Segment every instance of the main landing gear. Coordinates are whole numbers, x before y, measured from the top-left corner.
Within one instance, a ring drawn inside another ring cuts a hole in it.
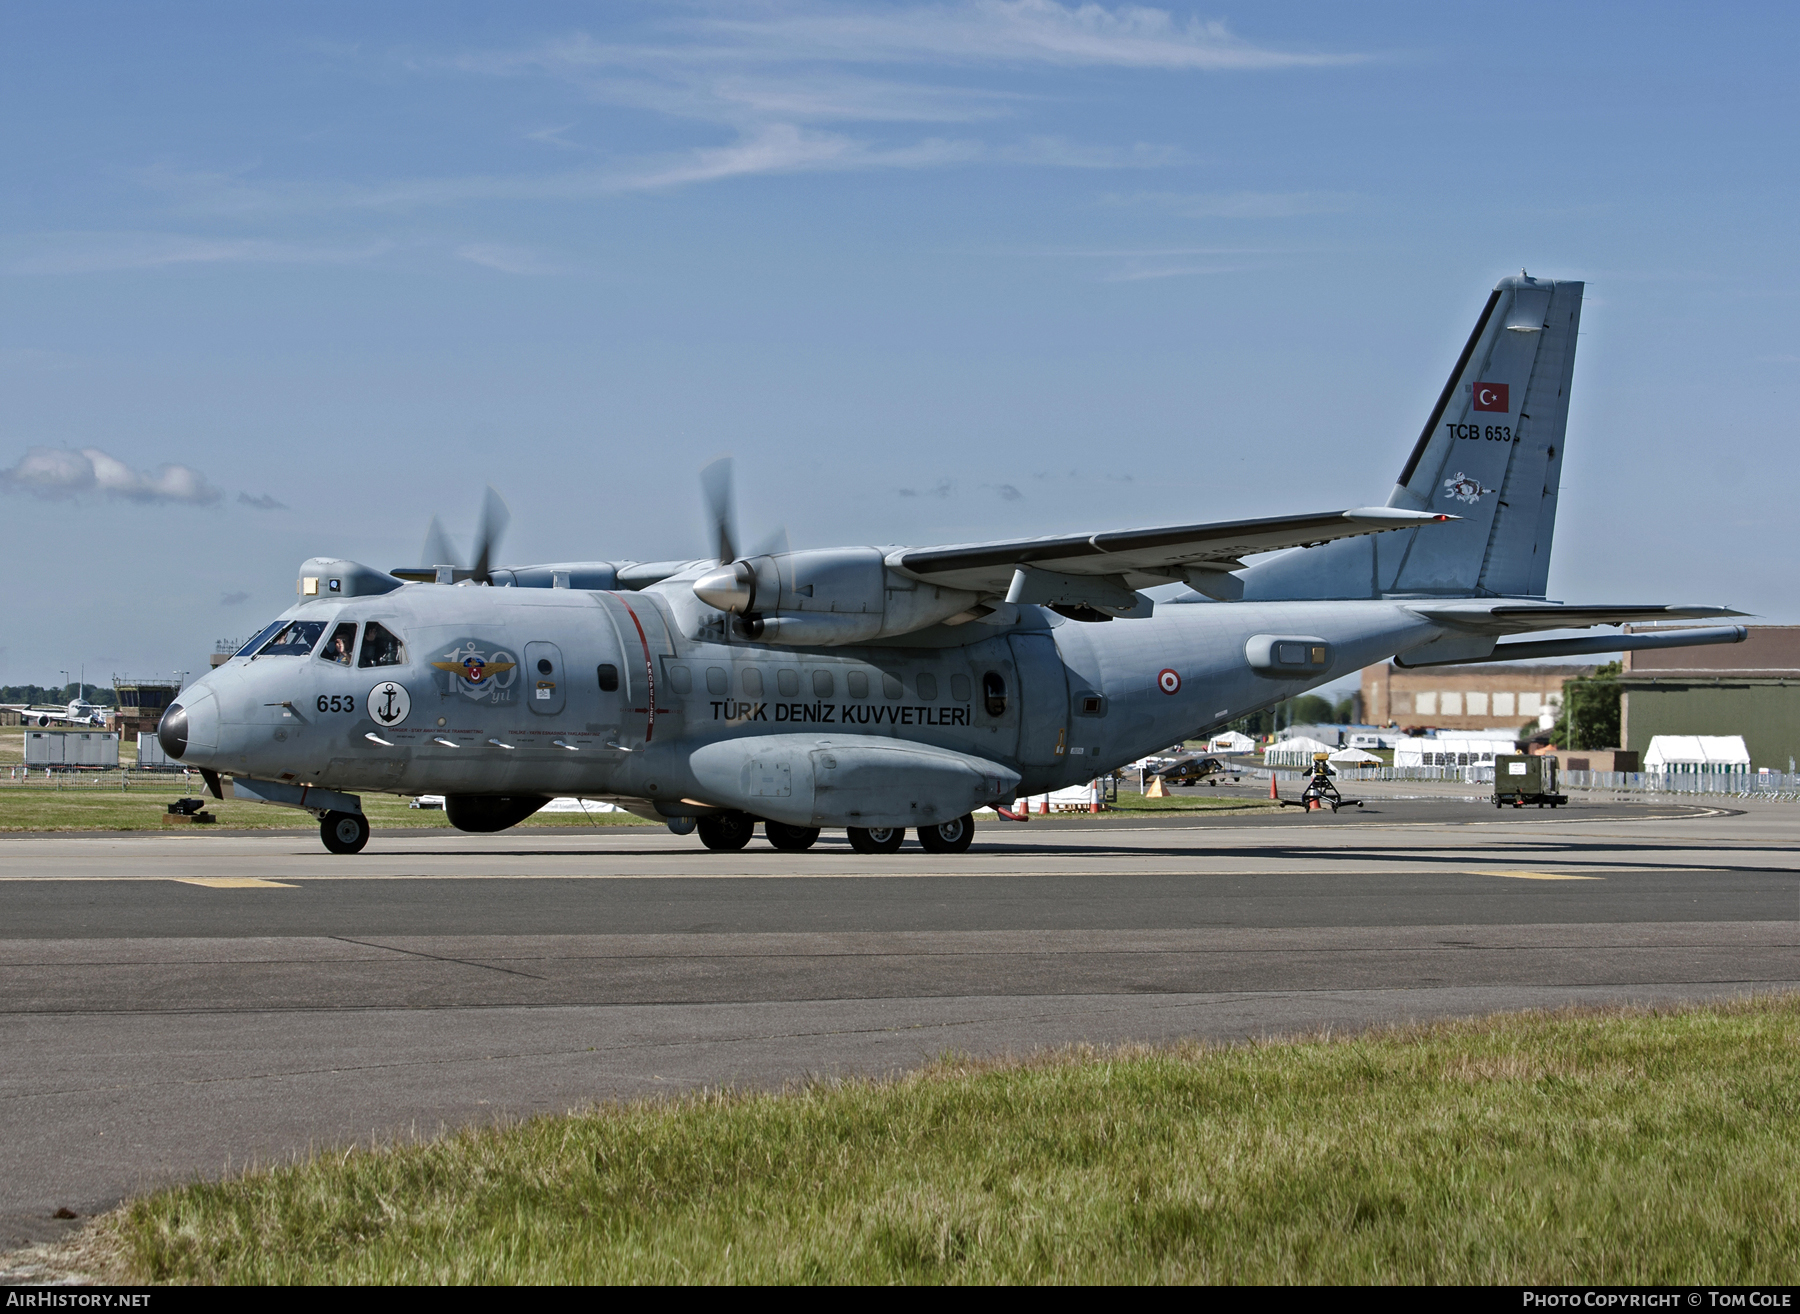
[[[972,843],[974,826],[972,815],[966,815],[937,825],[919,827],[916,833],[921,846],[927,852],[938,854],[955,854],[965,852]],[[856,852],[866,854],[892,853],[900,849],[905,837],[904,828],[851,828],[846,829],[849,843]]]
[[[821,834],[818,828],[797,827],[774,821],[764,821],[765,837],[773,848],[785,852],[801,852],[811,848]]]
[[[370,826],[366,817],[359,813],[333,811],[325,814],[321,820],[320,827],[321,838],[326,848],[334,854],[354,854],[359,852],[367,845],[370,835]]]
[[[769,845],[780,852],[797,853],[812,848],[820,836],[820,828],[801,827],[759,818],[743,812],[727,812],[701,817],[694,828],[705,846],[712,851],[731,852],[742,850],[749,844],[759,820]],[[972,844],[974,826],[972,814],[916,830],[919,842],[924,851],[939,854],[964,853]],[[900,849],[906,837],[905,827],[848,827],[847,837],[852,850],[864,854],[894,853]]]

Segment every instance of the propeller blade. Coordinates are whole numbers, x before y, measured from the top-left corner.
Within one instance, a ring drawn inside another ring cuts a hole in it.
[[[470,577],[478,584],[491,584],[490,569],[494,555],[510,521],[510,512],[496,491],[490,485],[486,491]]]
[[[423,544],[421,565],[428,568],[440,565],[457,565],[462,559],[442,527],[438,517],[433,515]]]
[[[703,494],[706,500],[712,540],[720,564],[728,564],[737,559],[733,488],[732,460],[727,455],[703,468],[700,475]]]
[[[747,555],[754,556],[781,555],[790,551],[790,541],[785,525],[779,527],[756,544]]]

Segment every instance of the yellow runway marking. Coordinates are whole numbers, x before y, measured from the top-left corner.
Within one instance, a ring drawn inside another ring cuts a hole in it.
[[[1582,875],[1563,873],[1532,872],[1513,870],[1482,870],[1472,874],[1519,879],[1549,881],[1574,881],[1605,880],[1603,876]]]
[[[258,889],[299,888],[293,884],[246,877],[199,877],[195,878],[167,878],[176,882],[216,889]]]

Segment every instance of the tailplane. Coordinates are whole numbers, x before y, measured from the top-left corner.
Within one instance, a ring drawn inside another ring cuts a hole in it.
[[[1244,600],[1398,597],[1545,596],[1563,456],[1568,406],[1584,283],[1530,278],[1525,273],[1499,281],[1486,305],[1396,483],[1388,506],[1457,516],[1456,522],[1302,548],[1243,570]]]

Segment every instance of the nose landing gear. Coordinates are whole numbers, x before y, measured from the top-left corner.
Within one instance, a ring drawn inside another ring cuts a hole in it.
[[[359,813],[333,811],[325,814],[321,820],[320,827],[321,839],[327,849],[334,854],[356,854],[366,846],[370,836],[370,826],[366,817]]]

